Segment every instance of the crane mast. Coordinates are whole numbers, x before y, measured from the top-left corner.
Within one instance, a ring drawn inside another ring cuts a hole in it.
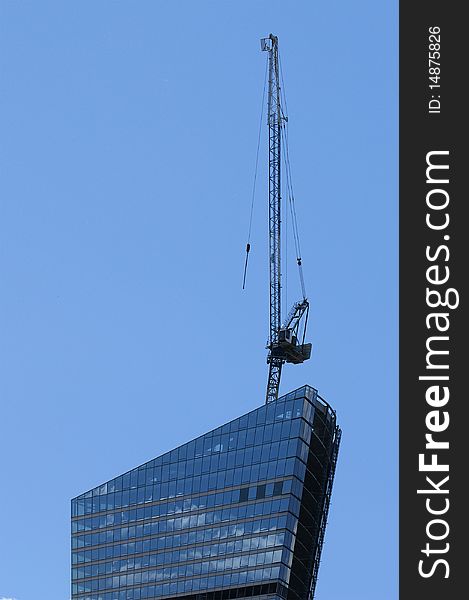
[[[278,38],[272,35],[264,41],[263,50],[269,52],[268,77],[268,109],[267,113],[269,148],[269,259],[270,281],[270,318],[269,347],[278,342],[281,313],[281,239],[280,235],[281,215],[281,124],[280,88],[278,56]],[[277,400],[283,362],[282,358],[269,356],[269,373],[266,397],[266,402]]]
[[[268,52],[268,108],[267,112],[269,156],[269,272],[270,323],[267,361],[269,365],[269,371],[266,395],[266,404],[278,398],[282,367],[285,362],[300,363],[309,358],[311,353],[311,344],[304,344],[305,324],[302,343],[298,345],[298,335],[301,318],[308,313],[309,304],[306,298],[295,304],[286,322],[281,325],[281,151],[282,127],[287,118],[282,113],[280,86],[278,46],[278,38],[270,33],[270,37],[261,39],[261,50]],[[301,258],[298,263],[301,269]]]

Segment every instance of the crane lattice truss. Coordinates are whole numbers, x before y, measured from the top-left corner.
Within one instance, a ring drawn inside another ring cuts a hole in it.
[[[295,304],[285,324],[281,325],[281,150],[282,128],[285,118],[282,114],[279,69],[278,38],[272,34],[268,38],[261,39],[261,48],[268,53],[268,112],[269,164],[269,224],[270,324],[267,361],[269,365],[269,371],[266,398],[267,403],[276,400],[278,397],[282,367],[285,362],[300,363],[309,358],[311,351],[311,344],[304,344],[304,327],[302,344],[298,346],[299,329],[301,318],[310,309],[306,298]]]
[[[281,239],[280,235],[281,213],[281,119],[279,68],[278,57],[278,38],[272,35],[266,41],[263,49],[269,51],[268,110],[269,162],[269,258],[270,280],[270,330],[269,347],[278,342],[281,313]],[[283,362],[282,358],[269,356],[269,374],[266,398],[267,402],[277,399]]]

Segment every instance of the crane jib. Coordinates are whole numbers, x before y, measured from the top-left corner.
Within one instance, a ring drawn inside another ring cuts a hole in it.
[[[268,163],[269,237],[269,290],[270,312],[268,354],[269,374],[266,395],[266,402],[275,401],[278,397],[282,367],[285,362],[300,364],[311,357],[311,344],[304,343],[309,304],[306,298],[298,244],[297,249],[298,255],[297,260],[304,300],[295,304],[286,322],[281,325],[281,168],[282,128],[287,119],[283,114],[282,107],[278,45],[278,38],[270,33],[270,37],[261,39],[261,50],[268,52],[268,100],[267,107],[268,143]],[[288,149],[287,151],[287,183],[291,191]],[[305,318],[301,335],[300,330],[303,316]],[[293,193],[288,195],[292,203]],[[246,256],[247,265],[248,250]]]

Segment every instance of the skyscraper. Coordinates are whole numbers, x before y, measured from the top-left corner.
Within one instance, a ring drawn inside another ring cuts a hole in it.
[[[234,598],[275,596],[295,600],[311,598],[314,591],[340,438],[335,413],[313,388],[304,386],[101,485],[72,500],[72,598],[78,600],[134,600],[175,597],[197,600],[220,600]]]

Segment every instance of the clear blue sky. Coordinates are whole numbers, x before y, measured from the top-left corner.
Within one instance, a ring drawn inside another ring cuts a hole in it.
[[[265,60],[258,39],[272,32],[279,36],[290,119],[290,150],[311,312],[309,333],[314,345],[313,359],[302,366],[285,368],[282,389],[285,393],[308,382],[335,407],[344,432],[317,591],[317,600],[389,600],[397,594],[397,2],[355,1],[127,1],[33,2],[0,0],[0,430],[0,597],[22,600],[67,600],[69,596],[69,498],[262,404],[266,385],[267,294],[266,147],[263,139],[247,291],[241,285]],[[289,273],[289,303],[297,296],[293,263]]]

